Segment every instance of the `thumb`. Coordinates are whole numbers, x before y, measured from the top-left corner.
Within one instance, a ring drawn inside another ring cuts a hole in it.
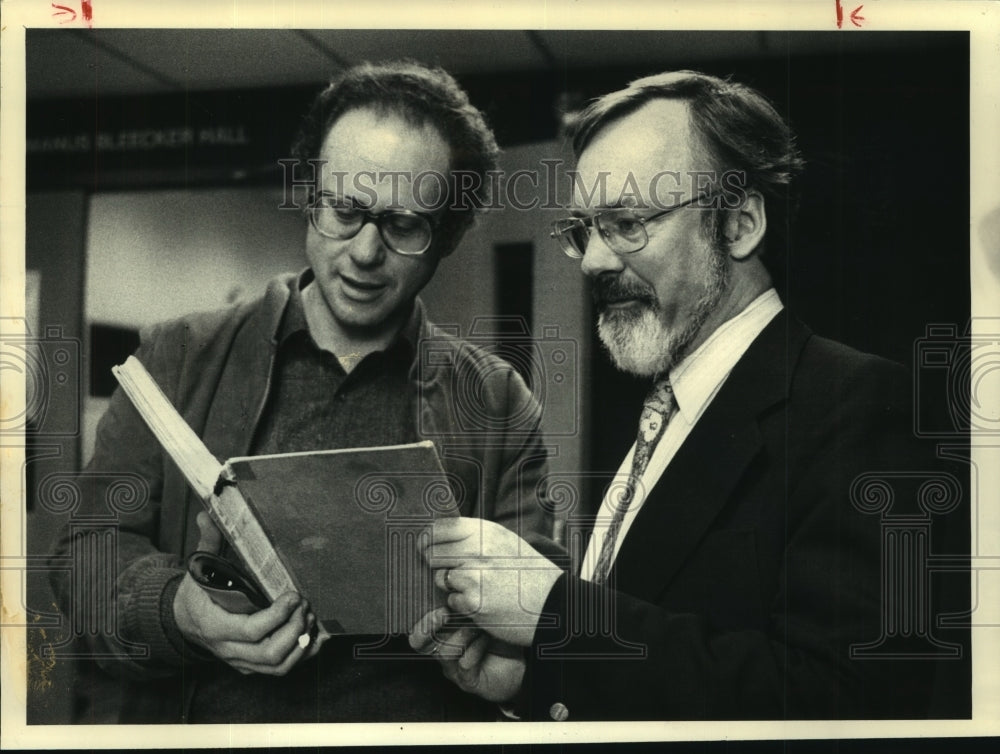
[[[223,542],[223,538],[221,533],[216,527],[212,521],[208,513],[202,511],[197,514],[196,520],[199,530],[200,538],[196,550],[217,554],[220,552]]]

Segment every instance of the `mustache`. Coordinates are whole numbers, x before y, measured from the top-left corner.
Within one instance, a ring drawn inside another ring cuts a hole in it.
[[[591,291],[594,304],[600,310],[611,304],[627,300],[642,303],[654,308],[658,305],[653,290],[647,285],[637,282],[624,281],[617,277],[597,277],[593,282]]]

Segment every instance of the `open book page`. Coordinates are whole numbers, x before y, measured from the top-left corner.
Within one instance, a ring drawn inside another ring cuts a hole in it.
[[[212,454],[171,403],[139,360],[131,355],[123,365],[112,367],[112,371],[122,388],[160,443],[178,466],[190,485],[203,501],[213,493],[223,466]]]

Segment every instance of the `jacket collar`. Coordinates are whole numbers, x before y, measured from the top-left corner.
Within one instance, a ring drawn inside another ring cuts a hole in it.
[[[274,279],[269,283],[263,299],[258,299],[244,315],[232,344],[217,389],[219,395],[228,396],[227,400],[215,400],[206,424],[204,438],[206,445],[222,460],[247,454],[267,396],[282,317],[289,299],[291,286],[297,284],[298,276],[287,274]]]
[[[783,311],[767,325],[738,363],[669,465],[633,524],[633,535],[625,539],[610,575],[630,593],[641,598],[653,600],[695,547],[724,507],[748,465],[762,448],[758,417],[787,399],[795,366],[811,331],[804,325]]]

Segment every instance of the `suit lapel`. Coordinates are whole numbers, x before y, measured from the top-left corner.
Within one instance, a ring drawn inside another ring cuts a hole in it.
[[[809,335],[809,329],[783,312],[768,324],[740,360],[674,457],[645,502],[623,543],[610,574],[610,581],[629,593],[653,602],[701,540],[719,514],[730,500],[745,470],[762,448],[757,416],[787,397],[793,365]]]

